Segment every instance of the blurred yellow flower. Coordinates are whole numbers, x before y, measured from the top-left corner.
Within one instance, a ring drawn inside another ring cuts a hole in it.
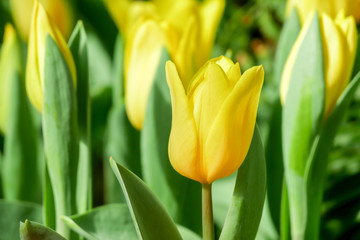
[[[70,35],[74,25],[74,18],[72,9],[70,4],[68,0],[39,0],[60,30],[67,40]],[[17,28],[22,38],[26,41],[28,40],[30,29],[30,25],[32,13],[33,8],[35,0],[10,0],[10,4],[11,10],[12,15]]]
[[[54,40],[58,46],[68,66],[75,85],[76,87],[76,70],[73,58],[64,38],[56,25],[39,2],[35,1],[30,30],[26,71],[26,85],[27,93],[31,102],[38,111],[42,112],[43,102],[43,91],[45,59],[45,45],[46,35],[49,34]]]
[[[169,158],[174,169],[184,176],[202,183],[209,184],[218,179],[228,176],[238,169],[246,157],[253,135],[256,119],[259,100],[264,77],[263,67],[259,66],[249,69],[242,76],[238,62],[235,64],[229,59],[224,56],[209,60],[195,75],[189,83],[185,84],[180,78],[174,63],[168,61],[166,65],[166,75],[171,94],[172,108],[172,127],[169,142]]]
[[[205,63],[210,56],[212,49],[215,36],[223,11],[225,2],[224,0],[207,0],[200,3],[194,0],[174,1],[164,1],[158,0],[144,2],[140,1],[112,0],[104,0],[113,18],[126,40],[125,51],[125,92],[126,108],[130,121],[134,127],[141,130],[144,119],[147,102],[150,91],[158,65],[163,48],[166,48],[177,67],[181,78],[185,81],[189,81],[194,73]]]
[[[355,20],[353,16],[345,17],[344,10],[338,14],[335,21],[326,14],[320,14],[319,17],[323,50],[325,83],[325,118],[329,115],[335,105],[337,100],[346,87],[350,80],[355,58],[357,46],[357,30]],[[287,93],[292,71],[300,47],[304,38],[308,31],[312,18],[308,18],[301,31],[292,49],[285,65],[282,77],[280,89],[281,100],[284,105]]]
[[[12,83],[16,73],[21,73],[21,58],[18,39],[15,30],[11,24],[6,24],[5,28],[4,39],[1,51],[0,60],[0,132],[5,133],[8,120],[9,106],[9,99],[12,87]]]
[[[298,13],[302,22],[304,23],[306,21],[307,17],[311,16],[316,10],[320,13],[325,13],[332,18],[335,18],[339,12],[339,11],[344,10],[346,15],[353,15],[359,18],[360,6],[360,0],[287,0],[286,12],[288,16],[295,6],[298,11]]]

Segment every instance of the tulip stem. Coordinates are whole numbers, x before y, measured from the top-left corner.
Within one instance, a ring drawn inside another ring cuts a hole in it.
[[[202,216],[203,236],[203,240],[215,240],[214,233],[213,214],[212,205],[211,184],[202,184]]]

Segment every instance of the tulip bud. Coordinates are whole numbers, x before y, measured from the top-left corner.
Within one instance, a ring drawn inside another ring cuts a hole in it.
[[[359,4],[359,0],[287,0],[286,12],[288,16],[295,6],[298,11],[302,23],[306,21],[307,17],[312,16],[313,12],[325,13],[332,18],[335,18],[339,12],[339,11],[344,10],[346,15],[357,14],[358,10],[355,6]]]
[[[68,1],[66,0],[40,0],[46,10],[52,18],[66,39],[70,36],[74,23],[74,18],[72,10]],[[10,0],[10,3],[12,15],[17,28],[22,38],[27,41],[29,36],[31,18],[35,0]]]
[[[209,61],[197,72],[188,85],[184,85],[180,78],[174,63],[167,61],[166,70],[167,81],[170,89],[172,106],[172,125],[169,143],[169,158],[174,169],[184,176],[202,183],[210,184],[217,179],[230,175],[238,169],[246,157],[253,135],[261,89],[263,84],[264,74],[262,66],[254,67],[248,70],[242,75],[238,63],[234,64],[231,60],[225,57],[219,57]]]
[[[0,60],[0,131],[5,134],[9,109],[9,96],[11,92],[12,84],[16,72],[21,72],[21,59],[18,39],[15,31],[11,24],[7,24],[5,27],[4,39],[1,51]]]
[[[355,20],[353,16],[345,17],[344,12],[340,12],[334,21],[328,15],[324,14],[319,15],[321,36],[322,40],[324,65],[325,87],[325,118],[329,115],[335,105],[337,100],[346,87],[350,80],[355,58],[357,46],[357,32]],[[285,103],[289,84],[292,72],[298,52],[304,38],[308,31],[312,18],[308,18],[301,31],[292,49],[285,65],[281,81],[280,92],[282,104]]]
[[[74,61],[70,51],[60,31],[39,2],[35,0],[35,2],[31,24],[28,48],[28,53],[26,71],[26,87],[29,98],[31,102],[38,111],[42,112],[43,102],[43,87],[45,71],[45,43],[46,35],[49,34],[54,40],[58,46],[68,66],[75,85],[76,87],[76,71]]]

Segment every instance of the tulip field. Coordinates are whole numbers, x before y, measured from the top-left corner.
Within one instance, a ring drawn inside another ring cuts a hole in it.
[[[0,240],[225,240],[360,240],[360,0],[73,0],[0,0]]]

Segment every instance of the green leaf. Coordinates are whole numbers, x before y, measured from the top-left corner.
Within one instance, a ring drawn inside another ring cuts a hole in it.
[[[5,199],[12,200],[20,200],[32,202],[40,202],[41,198],[41,190],[40,177],[38,169],[38,150],[37,135],[35,129],[34,122],[30,110],[30,106],[26,95],[25,84],[18,73],[14,71],[13,74],[12,84],[10,99],[9,115],[6,136],[4,146],[4,152],[3,165],[1,169],[3,180],[3,186]]]
[[[139,238],[144,240],[151,239],[182,239],[173,221],[166,211],[164,207],[160,202],[160,201],[145,184],[141,179],[122,166],[117,164],[114,160],[110,159],[110,164],[123,190]]]
[[[201,232],[201,185],[182,176],[173,169],[168,158],[168,144],[171,127],[171,105],[170,92],[166,82],[165,63],[169,59],[169,55],[164,48],[150,94],[146,111],[144,123],[141,133],[141,158],[143,178],[150,188],[160,199],[170,214],[177,223],[189,228],[198,233]]]
[[[15,240],[19,239],[19,221],[25,221],[26,219],[30,219],[35,221],[42,222],[42,210],[40,205],[34,203],[15,201],[8,201],[0,200],[0,216],[1,214],[0,221],[0,240]]]
[[[353,78],[357,75],[360,70],[360,49],[358,46],[355,59],[353,68],[352,77]],[[358,36],[358,44],[360,41],[360,33]]]
[[[44,143],[45,147],[46,163],[49,173],[52,188],[54,193],[56,216],[56,228],[58,232],[66,237],[69,237],[69,231],[65,225],[60,219],[61,215],[70,215],[76,212],[76,185],[77,177],[78,155],[79,150],[76,105],[76,98],[72,79],[67,65],[57,45],[51,37],[47,35],[46,40],[45,71],[44,90],[43,125]]]
[[[63,221],[73,230],[87,239],[92,240],[100,240],[137,239],[137,234],[128,206],[125,204],[110,204],[104,206],[98,207],[91,210],[86,213],[68,217],[62,217]],[[200,240],[201,238],[190,230],[182,226],[178,225],[178,229],[184,240]]]
[[[220,240],[241,239],[245,239],[250,240],[255,238],[261,218],[265,198],[266,188],[266,164],[264,154],[263,147],[258,128],[256,126],[251,145],[248,153],[244,162],[238,170],[236,182],[232,200],[224,226],[220,236]]]
[[[77,189],[76,193],[77,203],[77,209],[79,213],[84,212],[92,206],[91,181],[92,164],[91,155],[91,110],[88,69],[87,36],[82,22],[79,20],[69,40],[69,46],[76,65],[77,73],[77,101],[79,137],[79,163],[77,177]]]
[[[83,214],[73,216],[69,217],[64,216],[62,219],[71,229],[84,237],[91,240],[101,240],[108,239],[106,240],[129,239],[137,239],[137,235],[129,210],[127,204],[111,204],[95,208]]]
[[[299,17],[295,8],[290,15],[286,20],[283,27],[280,35],[274,62],[274,78],[276,82],[280,85],[281,78],[285,64],[293,46],[300,32],[301,28],[301,23]]]
[[[66,240],[66,239],[56,232],[49,228],[45,226],[38,223],[32,221],[26,220],[25,223],[21,222],[20,225],[20,239],[23,240]]]
[[[325,83],[323,69],[323,60],[322,45],[318,15],[316,14],[313,19],[307,32],[301,44],[292,72],[286,101],[282,113],[282,120],[283,126],[282,131],[283,153],[286,183],[289,196],[289,201],[292,237],[295,238],[303,238],[306,221],[306,184],[304,179],[305,173],[306,162],[308,158],[312,143],[319,130],[319,126],[323,118],[325,97],[324,88]]]
[[[328,155],[331,149],[332,144],[339,126],[343,119],[353,97],[360,83],[360,73],[358,73],[350,83],[338,100],[335,107],[327,120],[314,144],[313,150],[308,162],[306,172],[307,195],[308,215],[306,230],[306,239],[311,239],[318,238],[319,233],[320,217],[321,204],[322,200],[324,184],[326,177],[326,172]]]

